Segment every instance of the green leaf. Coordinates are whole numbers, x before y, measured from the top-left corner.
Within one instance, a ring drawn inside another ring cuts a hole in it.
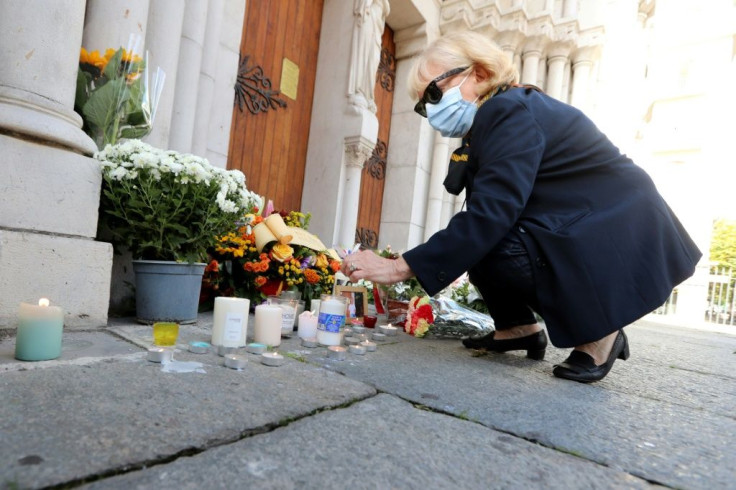
[[[111,59],[110,59],[105,67],[103,74],[111,81],[120,78],[121,74],[120,69],[123,51],[122,47],[116,51],[116,52]]]
[[[125,85],[125,79],[117,79],[109,82],[96,90],[90,95],[89,99],[83,108],[83,114],[90,124],[106,132],[113,124],[118,114],[119,103],[127,100],[128,94]]]

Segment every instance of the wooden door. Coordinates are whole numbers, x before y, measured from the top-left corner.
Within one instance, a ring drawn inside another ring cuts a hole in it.
[[[323,0],[247,0],[240,52],[240,64],[237,82],[227,168],[241,170],[245,174],[247,188],[273,201],[276,209],[300,210],[312,105],[322,13]]]
[[[386,160],[388,149],[395,77],[395,48],[392,29],[386,25],[382,38],[382,44],[381,57],[377,73],[375,89],[375,97],[379,126],[377,143],[372,155],[364,164],[361,181],[360,201],[355,241],[368,248],[377,248],[386,171]]]

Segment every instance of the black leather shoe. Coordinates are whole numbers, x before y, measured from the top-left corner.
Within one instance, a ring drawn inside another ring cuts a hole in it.
[[[623,330],[620,330],[614,342],[610,353],[606,362],[600,366],[596,365],[593,358],[586,353],[579,351],[573,350],[567,359],[562,364],[554,365],[553,374],[557,377],[587,383],[598,381],[602,379],[607,375],[616,359],[628,360],[630,354],[628,342],[627,338]]]
[[[504,352],[518,350],[527,350],[527,357],[536,360],[543,360],[547,344],[547,337],[544,329],[530,335],[518,338],[499,340],[494,340],[495,331],[483,337],[463,339],[463,345],[468,348],[477,349],[483,349],[494,352]]]

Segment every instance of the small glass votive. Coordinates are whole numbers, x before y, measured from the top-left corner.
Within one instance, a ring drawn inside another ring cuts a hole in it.
[[[366,328],[374,328],[376,324],[377,320],[377,316],[365,315],[363,318],[363,323]]]
[[[176,345],[179,329],[179,324],[172,322],[155,322],[153,325],[153,343],[157,346],[172,346]]]

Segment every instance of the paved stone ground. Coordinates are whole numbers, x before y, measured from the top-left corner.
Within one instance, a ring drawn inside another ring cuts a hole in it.
[[[164,366],[145,361],[145,348],[151,345],[151,328],[118,319],[99,332],[65,332],[63,356],[55,361],[28,363],[13,360],[14,338],[0,339],[0,488],[250,488],[635,488],[657,486],[676,488],[734,488],[736,479],[736,373],[736,335],[640,321],[627,329],[633,356],[626,362],[617,361],[609,377],[589,386],[555,378],[551,367],[568,353],[551,347],[544,362],[530,361],[520,353],[474,355],[455,340],[416,339],[403,334],[364,356],[349,355],[346,361],[328,361],[325,348],[303,349],[295,338],[285,340],[279,350],[288,357],[284,367],[263,367],[253,355],[244,371],[227,370],[215,353],[196,355],[183,350],[190,340],[209,340],[212,316],[204,314],[195,325],[181,327],[175,365]]]

